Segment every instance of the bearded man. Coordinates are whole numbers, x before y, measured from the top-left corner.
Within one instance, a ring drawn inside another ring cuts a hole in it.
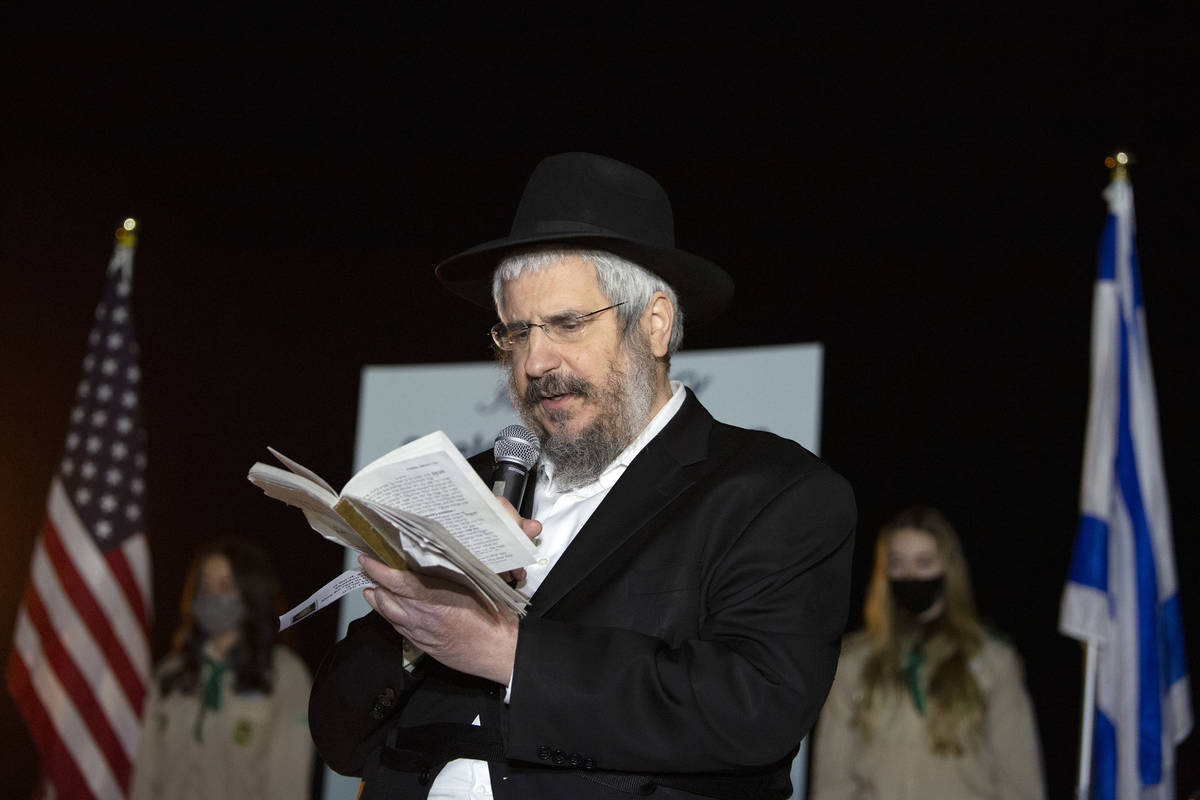
[[[513,407],[543,441],[541,462],[520,510],[522,528],[538,542],[539,561],[517,578],[531,602],[526,618],[498,617],[461,586],[362,560],[377,588],[364,591],[373,612],[357,622],[320,667],[310,700],[310,725],[320,753],[335,771],[364,776],[362,798],[614,798],[650,795],[666,798],[782,798],[790,795],[789,766],[829,691],[847,611],[855,513],[852,491],[844,479],[795,442],[716,422],[687,388],[669,378],[669,360],[682,341],[684,315],[699,323],[723,311],[732,297],[732,281],[722,268],[675,247],[668,197],[654,179],[629,165],[593,154],[565,153],[542,160],[527,183],[510,236],[470,249],[438,265],[438,279],[462,297],[494,308],[501,320],[490,332],[509,377]],[[485,480],[491,468],[490,452],[473,460]]]

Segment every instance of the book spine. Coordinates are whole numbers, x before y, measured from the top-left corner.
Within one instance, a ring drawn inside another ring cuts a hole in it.
[[[376,556],[388,566],[401,570],[407,570],[408,566],[402,555],[389,545],[385,539],[367,519],[346,498],[341,498],[333,507],[334,511],[353,528],[356,533],[369,545]]]

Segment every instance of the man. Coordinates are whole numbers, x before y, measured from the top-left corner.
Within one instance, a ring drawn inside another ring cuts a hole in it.
[[[688,389],[668,379],[669,358],[682,339],[683,317],[700,322],[721,312],[732,296],[732,281],[717,265],[675,248],[670,201],[651,176],[617,161],[581,152],[547,157],[535,170],[522,197],[510,236],[471,249],[438,265],[438,278],[453,291],[499,313],[492,335],[508,373],[514,407],[543,440],[542,463],[521,510],[525,532],[537,537],[540,559],[521,577],[532,602],[525,619],[498,618],[461,587],[363,560],[377,587],[364,593],[375,612],[356,622],[318,672],[310,703],[310,725],[320,753],[335,770],[364,776],[363,798],[421,797],[610,798],[652,794],[661,797],[771,798],[789,795],[788,767],[830,689],[846,615],[855,512],[850,486],[817,458],[792,441],[715,422]],[[490,453],[475,461],[483,477],[490,471]]]

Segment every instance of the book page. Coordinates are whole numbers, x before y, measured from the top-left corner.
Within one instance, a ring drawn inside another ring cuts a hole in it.
[[[349,489],[356,481],[369,475],[382,466],[432,452],[452,452],[458,455],[463,465],[467,470],[471,470],[469,463],[461,455],[443,431],[438,430],[407,443],[386,453],[363,467],[346,485],[343,489]]]
[[[445,435],[438,431],[391,452],[360,471],[343,489],[343,495],[363,504],[426,518],[438,524],[493,572],[500,572],[526,566],[536,559],[533,544]]]
[[[409,568],[420,573],[454,581],[478,593],[495,611],[504,605],[522,616],[529,600],[503,581],[435,523],[419,518],[368,504],[358,505],[351,498],[343,501],[351,503],[382,538],[385,545],[402,551]]]
[[[268,446],[268,451],[273,455],[291,471],[296,474],[309,479],[328,492],[331,496],[336,496],[337,492],[332,486],[317,474],[295,461],[289,458],[273,448]]]
[[[463,569],[456,565],[456,560],[435,540],[424,534],[405,515],[392,512],[359,501],[347,500],[378,533],[386,546],[402,554],[403,558],[421,571],[436,567],[448,569],[463,573]],[[455,553],[459,561],[478,561],[468,552]]]
[[[247,476],[249,481],[263,490],[266,495],[302,510],[311,527],[327,539],[363,553],[372,553],[371,549],[332,508],[338,499],[323,482],[317,483],[305,476],[284,470],[274,466],[256,462],[251,468]]]

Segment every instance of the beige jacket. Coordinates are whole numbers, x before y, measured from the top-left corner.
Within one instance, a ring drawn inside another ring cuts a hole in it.
[[[855,704],[861,696],[857,683],[868,652],[866,637],[862,633],[846,638],[831,692],[816,726],[813,754],[811,800],[863,800],[867,798],[946,800],[1042,800],[1045,795],[1040,749],[1032,704],[1025,689],[1020,659],[1013,648],[993,639],[986,642],[971,666],[987,701],[981,747],[960,756],[935,755],[930,747],[925,720],[917,711],[908,691],[886,698],[868,740],[849,725]]]
[[[304,800],[309,797],[314,749],[307,723],[307,702],[312,679],[302,659],[285,647],[277,644],[274,651],[275,684],[271,694],[234,694],[232,672],[224,675],[221,709],[204,714],[201,743],[194,738],[194,728],[200,708],[200,695],[174,692],[164,697],[159,692],[159,676],[178,665],[172,656],[159,665],[146,702],[142,737],[134,772],[131,800]]]

